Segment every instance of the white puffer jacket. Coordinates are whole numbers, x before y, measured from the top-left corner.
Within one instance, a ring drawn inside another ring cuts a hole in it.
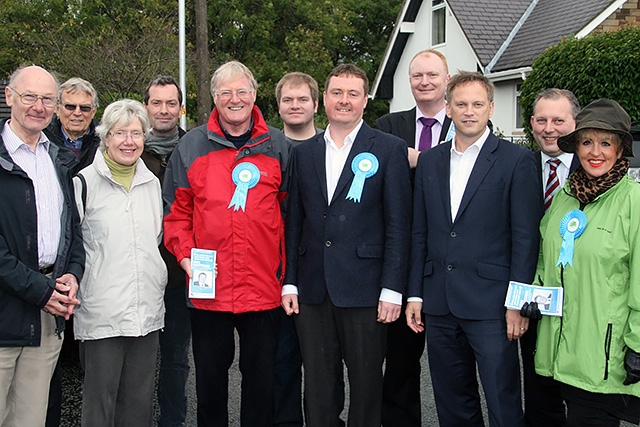
[[[129,193],[122,185],[114,181],[100,149],[92,164],[80,172],[86,181],[86,207],[82,206],[82,182],[78,177],[74,178],[76,200],[81,219],[84,246],[86,251],[85,273],[81,282],[78,297],[81,302],[76,311],[74,323],[75,338],[81,340],[91,340],[122,336],[131,337],[143,336],[164,327],[164,308],[163,297],[167,279],[167,271],[158,248],[162,233],[162,201],[159,181],[148,169],[142,160],[138,161]]]

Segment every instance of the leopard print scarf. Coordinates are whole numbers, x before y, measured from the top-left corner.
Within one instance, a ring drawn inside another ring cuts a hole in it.
[[[628,172],[630,162],[628,158],[623,157],[618,159],[612,168],[608,172],[601,176],[594,179],[589,178],[581,165],[570,177],[570,185],[571,193],[579,200],[582,205],[588,204],[619,182]]]

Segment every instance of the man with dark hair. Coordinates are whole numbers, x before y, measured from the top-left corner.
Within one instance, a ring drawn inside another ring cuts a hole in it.
[[[558,146],[558,138],[573,132],[576,125],[575,119],[580,110],[579,102],[573,93],[567,90],[555,88],[544,89],[537,95],[534,102],[533,113],[530,119],[532,134],[540,150],[536,154],[536,161],[545,209],[549,207],[555,193],[563,187],[568,177],[580,164],[578,158],[571,153],[564,153]],[[537,320],[530,320],[528,331],[520,339],[523,368],[524,398],[525,406],[525,423],[527,427],[563,427],[566,423],[566,409],[561,395],[560,384],[553,379],[536,375],[534,361],[537,333]]]
[[[401,312],[402,297],[406,284],[410,234],[411,190],[406,145],[401,139],[371,128],[362,120],[368,97],[368,80],[364,71],[351,64],[336,66],[325,82],[324,103],[329,123],[326,132],[296,146],[287,214],[287,265],[282,304],[287,314],[294,314],[300,340],[304,370],[305,406],[306,421],[309,426],[339,426],[343,359],[348,369],[350,388],[349,426],[364,427],[381,425],[382,369],[386,348],[387,324],[396,320]]]
[[[168,281],[164,296],[165,310],[165,326],[159,337],[160,351],[160,369],[158,383],[158,401],[160,409],[158,420],[159,427],[170,427],[183,426],[186,419],[187,405],[186,385],[189,371],[189,361],[188,356],[191,333],[189,314],[186,303],[186,281],[185,274],[174,257],[162,243],[159,248],[168,270]],[[151,132],[146,139],[142,158],[146,165],[159,179],[162,185],[168,160],[180,139],[185,133],[178,125],[183,109],[183,97],[181,89],[173,77],[167,76],[159,76],[148,85],[143,95],[143,103],[149,116],[151,127]]]
[[[480,376],[486,398],[491,426],[524,427],[520,385],[520,371],[517,339],[527,331],[528,320],[515,310],[505,310],[504,304],[509,282],[532,283],[537,262],[539,237],[538,226],[543,209],[534,154],[525,148],[500,139],[490,133],[488,123],[493,111],[493,84],[480,73],[461,72],[451,78],[446,90],[447,114],[455,124],[456,134],[452,141],[437,146],[420,155],[416,171],[410,269],[406,315],[408,325],[416,332],[426,331],[430,370],[439,422],[443,425],[484,426],[476,373]]]
[[[4,94],[12,116],[0,123],[0,198],[3,202],[0,208],[0,426],[43,426],[45,422],[50,381],[59,355],[65,323],[79,302],[75,297],[84,271],[85,256],[70,174],[60,154],[61,148],[51,143],[43,131],[51,121],[58,98],[58,81],[42,67],[29,66],[20,68],[13,73]]]
[[[93,162],[98,147],[100,143],[99,139],[95,132],[95,128],[98,123],[94,118],[98,105],[97,93],[91,83],[78,77],[72,77],[61,85],[58,91],[58,104],[56,108],[56,117],[52,119],[51,123],[44,132],[50,140],[60,147],[64,147],[73,152],[74,156],[70,155],[67,150],[60,150],[68,159],[67,164],[74,175]]]

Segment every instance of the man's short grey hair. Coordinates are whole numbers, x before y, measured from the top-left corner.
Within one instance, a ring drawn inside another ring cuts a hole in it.
[[[62,95],[65,91],[69,93],[84,92],[92,97],[92,105],[95,110],[98,106],[98,99],[97,92],[90,82],[78,77],[72,77],[66,81],[59,87],[58,96],[58,102],[62,104]]]
[[[576,96],[570,91],[565,89],[553,88],[548,88],[538,93],[534,101],[533,107],[533,111],[535,115],[535,109],[538,103],[542,99],[552,99],[556,100],[564,97],[568,100],[571,106],[571,113],[574,120],[575,120],[580,110],[580,105],[578,100]]]
[[[246,76],[250,81],[251,87],[254,91],[259,87],[252,72],[243,64],[237,61],[230,61],[220,66],[214,73],[211,80],[210,88],[212,95],[215,95],[216,87],[222,82],[235,80]]]
[[[116,125],[127,126],[136,119],[140,121],[145,139],[148,135],[151,128],[147,112],[143,105],[138,101],[130,99],[122,99],[109,104],[105,109],[100,123],[96,128],[96,133],[99,137],[101,142],[101,148],[105,148],[105,141],[108,134]]]

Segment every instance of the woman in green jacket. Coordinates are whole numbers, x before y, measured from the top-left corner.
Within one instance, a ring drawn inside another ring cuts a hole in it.
[[[562,317],[545,316],[539,323],[535,362],[537,374],[553,378],[562,384],[562,393],[567,406],[567,426],[619,426],[619,420],[623,419],[637,423],[640,406],[640,262],[640,186],[627,176],[629,156],[633,156],[629,116],[617,102],[600,98],[587,106],[576,117],[576,131],[559,139],[559,147],[566,152],[574,152],[581,165],[554,198],[553,203],[541,222],[541,248],[535,284],[564,288],[564,300]]]

